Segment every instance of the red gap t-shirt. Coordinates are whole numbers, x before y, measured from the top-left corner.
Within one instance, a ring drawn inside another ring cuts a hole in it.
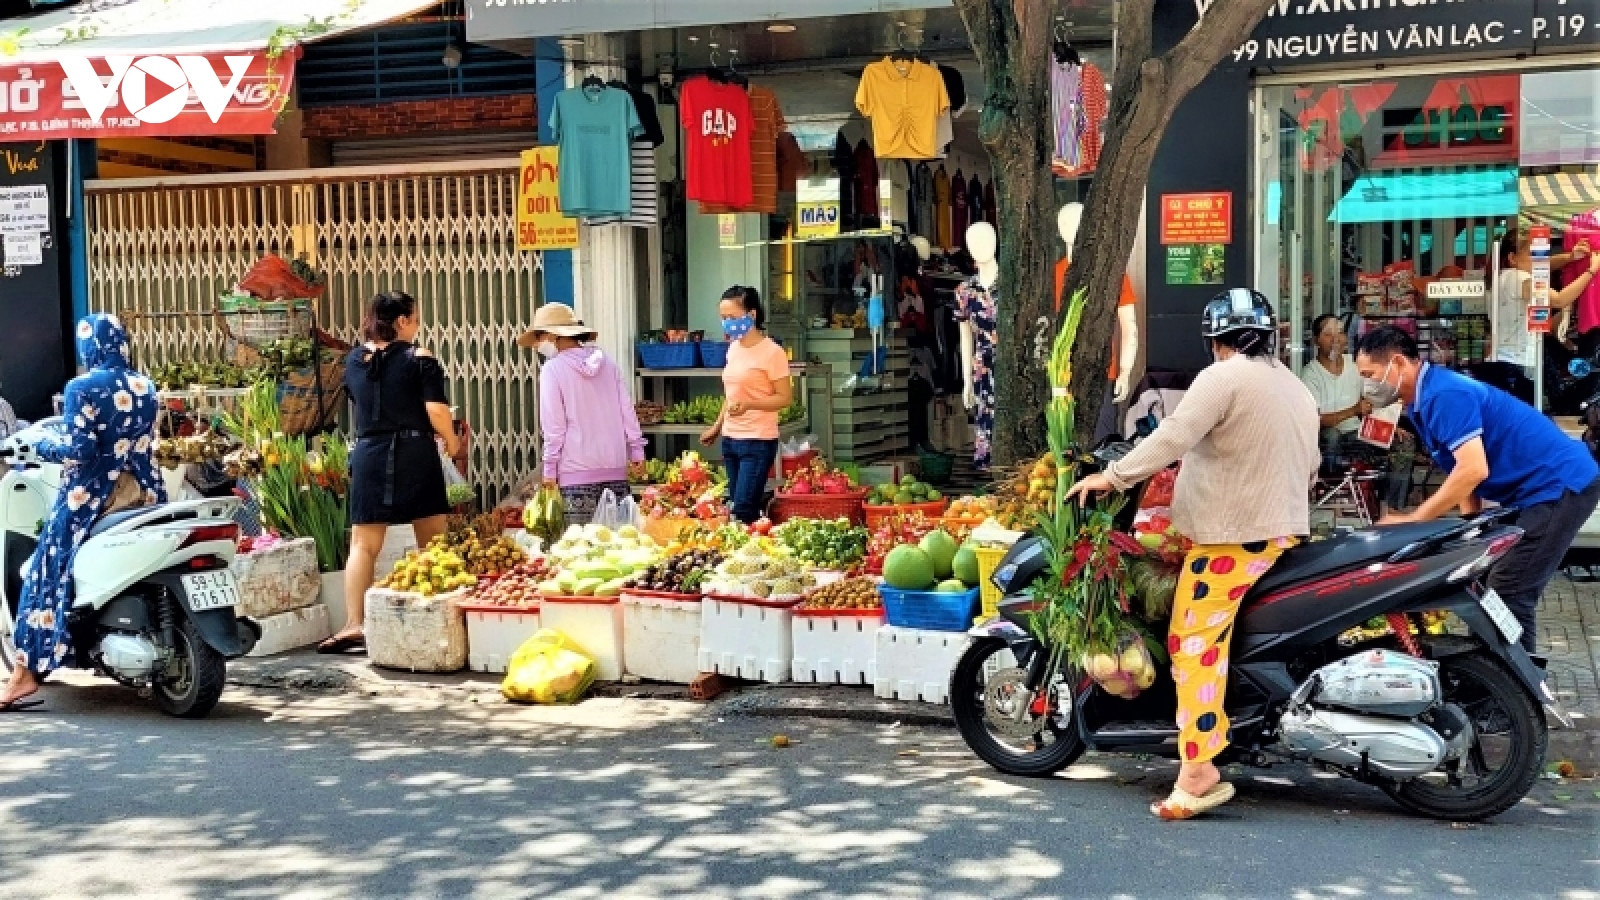
[[[742,88],[699,77],[686,82],[680,93],[680,112],[685,138],[688,199],[703,203],[747,208],[753,202],[751,138],[754,127],[749,98]]]

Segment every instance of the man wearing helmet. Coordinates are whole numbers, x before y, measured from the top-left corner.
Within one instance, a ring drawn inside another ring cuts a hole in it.
[[[1232,623],[1243,597],[1287,549],[1309,533],[1309,488],[1320,463],[1318,407],[1303,383],[1274,357],[1277,322],[1266,298],[1250,289],[1236,288],[1214,298],[1205,309],[1201,330],[1215,361],[1198,375],[1175,410],[1134,451],[1099,474],[1081,479],[1070,493],[1087,501],[1089,495],[1128,488],[1181,460],[1172,506],[1173,524],[1195,544],[1181,571],[1167,640],[1179,699],[1178,712],[1182,765],[1176,787],[1168,799],[1151,808],[1162,819],[1186,819],[1226,803],[1235,794],[1212,761],[1229,743],[1229,723],[1223,707]]]

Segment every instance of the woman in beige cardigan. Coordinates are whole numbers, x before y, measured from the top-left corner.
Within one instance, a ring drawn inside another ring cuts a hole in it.
[[[1172,506],[1173,524],[1195,543],[1180,576],[1167,640],[1177,692],[1182,766],[1170,798],[1151,807],[1162,819],[1186,819],[1224,804],[1235,795],[1212,761],[1229,743],[1229,721],[1224,710],[1231,629],[1242,598],[1288,548],[1309,532],[1309,487],[1320,462],[1318,406],[1300,380],[1272,355],[1277,322],[1265,297],[1246,289],[1234,289],[1210,301],[1202,325],[1216,361],[1199,374],[1174,412],[1130,454],[1104,472],[1079,481],[1070,494],[1086,501],[1091,494],[1126,489],[1182,459]]]

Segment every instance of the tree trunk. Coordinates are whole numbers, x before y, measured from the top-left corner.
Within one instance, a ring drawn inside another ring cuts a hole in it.
[[[994,446],[996,464],[1007,465],[1036,457],[1047,449],[1043,413],[1049,386],[1044,370],[1057,320],[1053,280],[1057,248],[1049,74],[1052,19],[1050,0],[955,0],[987,83],[979,135],[993,160],[999,208],[999,333],[995,371],[997,400]],[[1178,105],[1220,61],[1247,38],[1274,0],[1239,0],[1210,4],[1202,20],[1167,54],[1153,54],[1153,0],[1122,0],[1118,10],[1118,53],[1105,141],[1074,250],[1064,297],[1086,288],[1090,297],[1074,350],[1072,394],[1077,400],[1077,427],[1080,443],[1090,442],[1105,397],[1117,302],[1141,212],[1150,167],[1166,127]]]

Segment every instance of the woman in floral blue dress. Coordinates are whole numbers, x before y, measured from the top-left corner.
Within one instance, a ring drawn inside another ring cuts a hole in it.
[[[56,437],[40,442],[37,449],[43,459],[64,465],[60,489],[22,585],[14,638],[17,654],[10,681],[0,701],[0,713],[37,706],[40,701],[24,699],[37,692],[42,677],[60,665],[68,651],[65,628],[72,601],[71,562],[113,492],[119,476],[125,472],[136,478],[147,503],[165,502],[164,486],[152,455],[159,401],[152,380],[128,366],[126,330],[113,315],[93,315],[79,322],[76,333],[77,352],[87,372],[67,384],[64,396],[64,420]]]

